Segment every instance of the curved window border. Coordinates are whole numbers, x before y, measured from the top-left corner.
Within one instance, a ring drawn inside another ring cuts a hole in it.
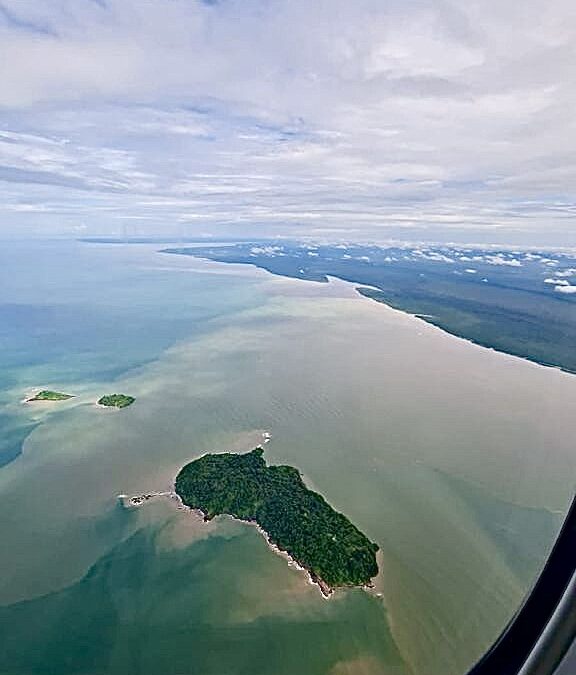
[[[553,549],[535,585],[521,607],[494,645],[478,663],[469,671],[468,675],[553,675],[576,636],[576,500],[575,496]]]

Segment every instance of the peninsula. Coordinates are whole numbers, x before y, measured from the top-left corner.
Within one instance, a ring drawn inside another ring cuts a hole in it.
[[[74,397],[72,395],[60,392],[49,390],[41,390],[36,394],[32,397],[27,399],[26,402],[45,401],[60,401],[67,400]]]
[[[98,400],[98,404],[105,407],[124,408],[130,406],[135,400],[135,398],[131,396],[123,394],[112,394],[103,396]]]
[[[342,514],[336,511],[317,493],[307,488],[296,468],[284,465],[267,465],[263,457],[264,450],[259,447],[245,454],[226,453],[205,455],[183,467],[177,476],[175,490],[185,506],[202,511],[207,521],[221,514],[227,514],[241,520],[256,523],[264,532],[271,545],[286,553],[298,564],[307,570],[312,580],[319,585],[324,595],[328,595],[337,587],[369,585],[378,570],[376,559],[377,544],[373,543]]]
[[[274,274],[307,281],[327,282],[332,276],[356,284],[361,295],[418,317],[452,334],[486,347],[576,374],[576,310],[576,254],[570,251],[518,250],[438,245],[382,246],[367,244],[312,244],[308,242],[257,241],[226,245],[164,249],[164,253],[187,255],[225,263],[250,264]]]

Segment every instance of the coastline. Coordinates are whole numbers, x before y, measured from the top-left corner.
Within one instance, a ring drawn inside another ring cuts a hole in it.
[[[292,557],[288,551],[282,549],[272,542],[267,532],[255,520],[246,520],[227,514],[218,514],[222,517],[227,518],[255,527],[265,540],[269,548],[276,554],[285,559],[289,566],[307,574],[309,583],[318,587],[323,597],[327,600],[337,590],[331,587]],[[177,492],[173,489],[168,491],[151,491],[134,495],[118,494],[117,498],[124,508],[139,508],[151,500],[162,496],[175,503],[178,510],[186,510],[200,519],[204,522],[209,522],[206,514],[200,509],[194,509],[184,504]],[[361,586],[366,589],[370,586]]]
[[[434,320],[436,316],[425,314],[418,314],[394,306],[384,300],[362,293],[364,288],[381,292],[381,289],[367,285],[356,286],[356,282],[349,282],[338,277],[332,277],[340,282],[348,283],[354,286],[358,295],[369,300],[385,306],[391,310],[418,320],[440,331],[444,334],[478,347],[500,354],[527,362],[533,365],[571,375],[576,375],[576,370],[572,370],[556,364],[546,362],[507,350],[499,349],[487,343],[479,341],[456,332],[448,330]]]
[[[464,335],[459,332],[450,330],[435,322],[433,315],[425,314],[418,314],[392,305],[387,301],[362,293],[362,289],[372,290],[382,294],[382,289],[372,285],[344,279],[334,274],[325,273],[322,279],[302,278],[273,271],[255,261],[249,261],[237,262],[233,260],[216,260],[212,258],[191,254],[178,253],[174,251],[160,249],[156,252],[174,255],[184,255],[220,266],[235,266],[240,268],[245,267],[265,272],[275,277],[296,282],[306,281],[315,284],[331,284],[335,282],[347,285],[353,289],[357,295],[384,305],[390,309],[419,320],[441,331],[445,334],[479,347],[501,354],[520,359],[526,362],[545,368],[553,369],[569,375],[576,375],[576,371],[560,365],[548,362],[506,349],[502,349],[489,344]]]
[[[273,552],[286,560],[289,567],[292,567],[301,572],[305,572],[308,577],[308,583],[318,587],[322,595],[325,599],[329,599],[336,589],[331,587],[318,577],[310,570],[299,563],[296,559],[292,557],[290,553],[272,542],[267,532],[255,521],[249,521],[235,518],[231,516],[234,519],[254,526],[265,540],[268,546]]]
[[[512,359],[521,361],[542,369],[551,370],[570,376],[575,376],[576,372],[564,367],[532,358],[506,350],[499,349],[489,344],[481,342],[452,331],[448,330],[434,321],[434,315],[414,313],[391,304],[383,299],[379,299],[363,293],[362,289],[372,290],[382,292],[378,287],[367,284],[358,284],[358,282],[350,281],[334,275],[326,275],[326,283],[344,286],[354,292],[354,297],[377,303],[384,306],[389,310],[401,316],[408,317],[452,339],[472,345],[476,348],[480,348]],[[297,282],[306,281],[313,283],[319,283],[313,280],[298,279],[266,270],[272,276]],[[252,265],[259,269],[266,269],[259,267],[254,263],[241,263],[212,261],[217,264],[230,265]]]

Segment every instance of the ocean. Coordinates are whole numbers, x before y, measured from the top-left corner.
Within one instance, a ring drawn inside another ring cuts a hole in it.
[[[3,429],[0,444],[0,569],[0,674],[5,675],[129,675],[344,674],[461,675],[496,638],[532,584],[555,538],[572,495],[576,466],[572,437],[576,400],[576,377],[470,344],[417,319],[358,295],[351,284],[335,281],[325,284],[280,278],[256,269],[158,253],[155,245],[100,245],[69,241],[4,242],[0,250],[0,423]],[[222,516],[207,524],[161,497],[132,510],[123,507],[118,495],[167,490],[182,464],[207,452],[248,450],[261,442],[264,431],[273,435],[264,455],[269,463],[288,463],[300,469],[307,482],[381,547],[375,590],[339,590],[327,601],[306,577],[270,550],[255,528]],[[75,394],[68,402],[26,404],[22,401],[34,388],[48,388]],[[136,396],[134,405],[121,411],[100,409],[93,403],[103,394],[118,392]]]

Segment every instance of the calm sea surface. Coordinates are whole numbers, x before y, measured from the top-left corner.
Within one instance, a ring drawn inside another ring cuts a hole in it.
[[[348,283],[317,284],[278,278],[254,269],[161,254],[148,246],[110,246],[63,242],[9,243],[0,246],[0,600],[0,674],[5,675],[285,675],[461,675],[502,629],[536,576],[570,501],[576,470],[573,442],[576,407],[576,377],[468,344],[420,321],[357,295]],[[307,481],[381,546],[380,572],[374,592],[340,591],[327,601],[299,572],[269,550],[255,528],[222,517],[206,525],[161,497],[137,509],[123,509],[117,495],[167,489],[181,465],[208,451],[247,450],[259,443],[265,430],[272,433],[266,459],[298,466]],[[35,387],[59,389],[76,395],[64,403],[22,404],[25,394]],[[102,410],[93,404],[100,395],[115,392],[133,394],[137,403],[122,411]]]

